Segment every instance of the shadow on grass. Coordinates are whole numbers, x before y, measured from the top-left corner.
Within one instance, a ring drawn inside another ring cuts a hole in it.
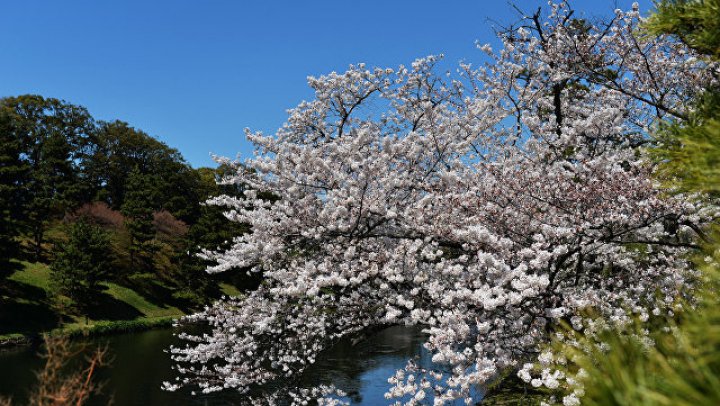
[[[21,270],[23,267],[21,263],[14,261],[0,260],[0,285],[4,283],[3,279],[7,278],[17,271]]]
[[[143,315],[138,309],[103,292],[96,292],[90,300],[85,312],[90,319],[97,320],[131,320]]]
[[[192,310],[193,306],[191,301],[173,296],[174,290],[160,283],[152,278],[146,277],[144,274],[139,277],[132,277],[127,281],[125,285],[149,300],[154,304],[161,307],[166,308],[174,307],[184,312],[188,312]]]
[[[47,306],[40,304],[20,303],[3,299],[0,305],[0,335],[13,334],[13,333],[32,334],[44,331],[49,331],[59,326],[59,316]]]
[[[3,272],[0,278],[0,335],[15,333],[31,334],[52,329],[59,326],[59,316],[49,305],[49,299],[46,291],[40,288],[6,279],[13,272],[7,273],[8,268],[3,265]],[[20,269],[20,264],[13,264],[18,267],[14,270]]]

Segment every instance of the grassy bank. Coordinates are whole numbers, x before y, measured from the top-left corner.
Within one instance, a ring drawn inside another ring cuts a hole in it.
[[[65,325],[47,332],[40,332],[32,334],[22,334],[16,333],[0,336],[0,347],[24,345],[42,341],[43,334],[47,334],[51,336],[61,335],[73,338],[78,337],[89,337],[102,335],[126,333],[146,330],[163,327],[170,327],[173,323],[176,317],[161,317],[157,318],[142,318],[134,320],[106,321],[107,320],[96,321],[86,324],[75,324]]]
[[[162,287],[151,282],[147,282],[143,285],[125,285],[118,283],[104,283],[104,290],[98,293],[96,304],[88,312],[87,318],[70,312],[58,305],[58,299],[53,293],[50,278],[50,270],[46,264],[25,262],[12,262],[9,269],[0,269],[0,341],[14,338],[38,336],[43,333],[76,335],[89,334],[101,334],[132,331],[170,325],[174,319],[192,311],[181,302],[172,298]],[[220,284],[224,294],[233,295],[239,293],[232,285]]]

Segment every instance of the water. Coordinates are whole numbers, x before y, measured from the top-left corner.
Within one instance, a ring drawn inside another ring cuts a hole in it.
[[[235,391],[225,391],[208,395],[191,396],[188,391],[164,392],[160,388],[162,382],[172,380],[171,360],[163,350],[178,342],[170,328],[89,339],[89,345],[107,345],[113,358],[111,366],[100,371],[97,380],[105,382],[103,396],[94,398],[90,405],[106,405],[111,398],[115,405],[123,406],[142,405],[226,405],[237,404],[243,397]],[[348,393],[353,404],[366,405],[382,405],[390,403],[383,397],[389,386],[387,380],[396,370],[405,366],[408,359],[418,356],[420,364],[426,366],[431,363],[429,354],[421,345],[426,336],[417,327],[390,327],[353,346],[350,340],[343,340],[323,354],[303,377],[303,382],[333,384]],[[23,404],[28,390],[35,382],[34,371],[42,366],[42,360],[36,355],[37,348],[23,347],[0,352],[0,395],[13,397],[17,404]]]

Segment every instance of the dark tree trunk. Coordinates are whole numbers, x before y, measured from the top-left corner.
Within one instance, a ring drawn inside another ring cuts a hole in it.
[[[34,236],[34,253],[35,259],[38,263],[42,261],[42,245],[44,237],[44,233],[42,229],[39,229],[35,231]]]

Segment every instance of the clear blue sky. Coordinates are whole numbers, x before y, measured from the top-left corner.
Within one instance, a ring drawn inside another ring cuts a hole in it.
[[[394,66],[410,63],[415,57],[444,53],[448,62],[477,60],[480,56],[474,45],[475,40],[493,43],[492,21],[513,22],[518,17],[505,0],[428,1],[424,0],[307,1],[93,0],[6,0],[0,7],[0,97],[29,93],[58,98],[87,107],[94,117],[105,120],[122,119],[180,150],[193,166],[213,165],[209,153],[235,157],[239,151],[245,158],[253,149],[243,136],[243,128],[272,132],[284,122],[287,109],[312,96],[306,84],[306,76],[344,70],[349,63],[365,62],[371,66]],[[607,15],[617,6],[627,10],[632,0],[574,0],[574,7],[590,16]],[[517,0],[513,3],[532,11],[545,0]],[[650,10],[651,0],[640,1],[642,11]]]

